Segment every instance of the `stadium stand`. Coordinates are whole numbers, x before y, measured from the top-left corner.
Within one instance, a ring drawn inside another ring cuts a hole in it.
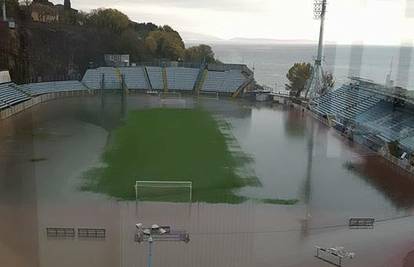
[[[352,125],[353,131],[359,135],[358,138],[361,138],[361,134],[367,139],[376,140],[379,145],[382,141],[383,144],[396,141],[407,151],[414,152],[414,104],[408,99],[401,99],[400,94],[392,94],[396,90],[391,87],[387,93],[387,88],[375,84],[364,81],[362,82],[352,83],[342,86],[336,90],[320,97],[314,100],[313,111],[322,116],[332,115],[336,117],[337,122]],[[403,105],[397,103],[404,103]]]
[[[199,73],[199,69],[191,68],[172,67],[168,67],[167,69],[166,67],[167,77],[168,89],[175,90],[185,90],[189,91],[193,90]]]
[[[26,84],[19,86],[20,89],[24,91],[33,96],[35,96],[48,93],[67,92],[72,91],[78,91],[87,90],[87,89],[81,82],[77,81],[58,81],[56,82],[50,82],[36,83]]]
[[[211,70],[206,71],[206,76],[199,68],[171,67],[161,68],[163,67],[146,66],[148,67],[123,67],[119,68],[105,67],[87,70],[82,80],[83,85],[91,89],[100,89],[103,76],[104,78],[103,84],[105,89],[120,89],[122,85],[122,75],[124,76],[125,84],[128,89],[159,90],[179,90],[192,91],[196,86],[198,79],[202,78],[202,82],[200,82],[201,91],[208,91],[230,93],[234,93],[248,80],[241,69],[219,71]]]
[[[157,90],[161,90],[164,88],[162,72],[162,68],[160,67],[146,67],[147,72],[152,86],[152,89]]]
[[[242,74],[240,70],[231,70],[227,71],[208,71],[207,76],[203,85],[202,91],[213,91],[229,93],[233,93],[246,81],[246,77]]]
[[[402,146],[406,148],[410,151],[414,151],[414,133],[413,136],[408,137],[401,140],[400,143]]]
[[[119,69],[121,73],[124,77],[125,83],[128,89],[146,89],[144,90],[150,89],[149,85],[147,84],[143,67],[121,67]]]
[[[0,118],[6,118],[34,105],[57,97],[90,94],[94,94],[94,90],[104,89],[113,90],[129,89],[136,90],[164,90],[165,93],[169,93],[168,90],[179,91],[194,91],[195,94],[200,95],[200,93],[211,94],[217,98],[220,93],[231,93],[234,98],[253,80],[252,72],[244,65],[193,65],[185,66],[183,65],[171,64],[164,67],[145,66],[133,67],[102,67],[95,69],[88,69],[83,77],[82,81],[73,80],[69,81],[59,81],[34,83],[19,85],[6,81],[0,82]],[[175,94],[181,94],[178,92],[172,92]]]
[[[335,115],[347,119],[354,119],[357,115],[365,112],[372,108],[380,102],[384,98],[382,96],[355,86],[348,85],[344,85],[331,93],[325,95],[315,100],[315,104],[314,111],[321,115]]]
[[[0,102],[0,110],[8,107],[9,106],[5,103],[1,101]]]
[[[384,101],[379,104],[367,112],[360,115],[357,119],[357,123],[361,124],[372,131],[376,131],[385,141],[391,141],[398,140],[411,133],[414,131],[414,118],[413,114],[403,110],[393,108],[392,104]]]
[[[88,69],[85,74],[82,80],[82,83],[86,86],[91,89],[100,89],[101,87],[101,83],[102,75],[99,70],[100,69]]]
[[[121,89],[122,85],[122,80],[116,68],[109,67],[103,67],[96,69],[91,69],[87,70],[81,82],[86,86],[91,89],[101,89],[102,77],[104,77],[103,88],[112,90]]]
[[[17,89],[16,88],[17,86],[13,83],[2,83],[4,84],[0,84],[0,109],[1,109],[12,106],[27,100],[31,98],[30,97]]]
[[[99,68],[100,72],[104,75],[104,89],[110,89],[112,90],[121,89],[122,85],[122,80],[115,68],[109,67],[103,67]]]

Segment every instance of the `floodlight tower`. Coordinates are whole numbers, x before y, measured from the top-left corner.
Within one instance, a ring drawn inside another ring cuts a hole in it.
[[[308,88],[306,92],[306,98],[309,94],[310,101],[311,100],[316,97],[321,93],[323,84],[323,70],[322,66],[323,50],[324,30],[324,26],[325,16],[326,12],[327,0],[315,0],[314,5],[314,18],[320,21],[320,26],[319,39],[317,56],[315,60],[311,79],[308,84]]]
[[[135,236],[135,241],[139,243],[148,242],[149,246],[147,264],[148,267],[152,267],[152,259],[153,255],[152,248],[154,241],[168,241],[183,242],[187,243],[190,241],[189,232],[183,231],[171,230],[171,226],[160,226],[155,224],[150,227],[144,227],[142,223],[139,223],[135,225],[137,229]]]

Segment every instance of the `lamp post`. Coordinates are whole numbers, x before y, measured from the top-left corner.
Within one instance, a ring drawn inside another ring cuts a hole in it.
[[[170,226],[160,226],[155,224],[150,227],[144,227],[142,223],[139,223],[135,225],[137,229],[135,236],[135,241],[139,243],[148,242],[149,247],[148,252],[147,266],[152,267],[152,260],[153,252],[152,254],[153,243],[156,241],[168,241],[183,242],[188,243],[190,240],[189,235],[186,231],[182,231],[172,230]]]
[[[315,0],[314,7],[314,18],[320,21],[320,26],[318,47],[317,56],[314,63],[312,74],[310,81],[308,81],[308,87],[306,91],[305,98],[309,96],[311,100],[316,97],[320,94],[322,90],[323,74],[322,64],[323,54],[324,30],[325,15],[326,15],[327,0]]]

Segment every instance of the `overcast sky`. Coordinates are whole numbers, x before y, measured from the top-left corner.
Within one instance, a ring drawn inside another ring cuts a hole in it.
[[[254,38],[289,39],[303,39],[316,40],[319,26],[317,21],[313,20],[313,0],[122,0],[71,0],[74,8],[86,11],[100,7],[115,8],[127,14],[132,20],[140,22],[153,22],[157,24],[167,24],[181,32],[192,32],[210,35],[225,39],[237,37]],[[326,29],[326,40],[338,43],[392,44],[399,44],[409,42],[414,36],[414,0],[329,0]],[[52,0],[57,4],[64,0]]]

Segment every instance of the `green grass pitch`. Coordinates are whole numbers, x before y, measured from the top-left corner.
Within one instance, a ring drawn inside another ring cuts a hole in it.
[[[229,150],[228,142],[231,137],[222,133],[220,129],[222,125],[211,116],[208,112],[201,109],[159,109],[130,111],[124,125],[114,131],[102,159],[105,167],[92,169],[85,174],[86,182],[83,186],[84,190],[104,193],[113,197],[124,200],[135,200],[135,194],[134,185],[136,180],[183,181],[193,181],[193,202],[224,203],[239,203],[247,199],[233,193],[239,188],[246,186],[259,186],[259,181],[256,177],[248,175],[244,176],[237,170],[249,161],[249,157],[242,153],[236,153]],[[166,190],[150,189],[144,191],[148,200],[177,202],[186,200],[185,194]]]

